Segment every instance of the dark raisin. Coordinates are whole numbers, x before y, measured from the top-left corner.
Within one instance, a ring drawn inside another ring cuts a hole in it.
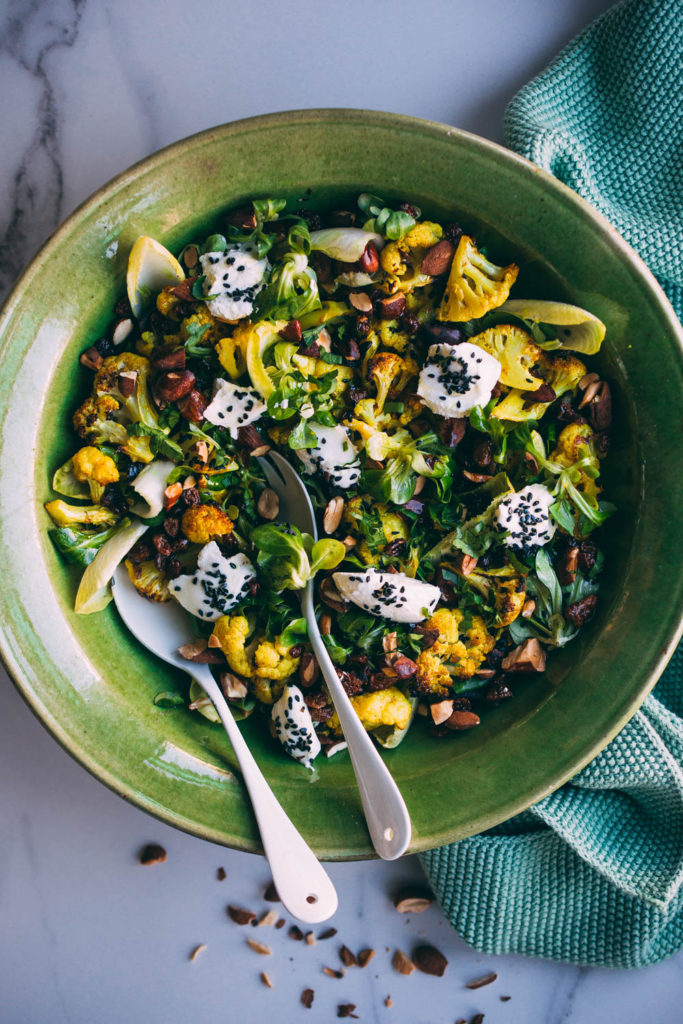
[[[350,697],[358,695],[363,690],[363,681],[351,672],[343,671],[339,671],[339,678],[346,693]]]
[[[136,478],[142,468],[141,464],[130,459],[127,454],[120,452],[117,458],[117,466],[119,473],[120,479],[124,481],[131,481]]]
[[[458,223],[452,222],[445,225],[443,235],[444,238],[456,245],[457,245],[463,233],[462,227]]]
[[[179,519],[175,517],[168,517],[163,523],[163,528],[168,537],[174,538],[178,535],[180,524]]]
[[[484,469],[488,468],[493,463],[493,446],[490,440],[486,438],[481,438],[474,443],[472,450],[472,456],[473,460],[478,467]]]
[[[115,350],[113,343],[109,338],[103,337],[94,342],[94,348],[104,357],[112,355]]]
[[[175,578],[181,574],[182,568],[179,560],[174,557],[170,557],[166,562],[165,568],[166,574],[169,579]]]
[[[305,220],[310,231],[316,231],[321,229],[321,219],[319,214],[314,211],[306,209],[301,209],[297,212],[298,216]]]
[[[591,594],[580,600],[569,605],[565,612],[565,618],[573,625],[578,628],[580,627],[593,616],[597,603],[597,595]]]
[[[419,210],[411,204],[407,202],[401,204],[400,208],[415,220],[418,220],[420,215]]]
[[[471,701],[467,697],[463,696],[456,696],[453,701],[453,711],[470,711],[472,707]]]
[[[579,543],[578,567],[582,573],[588,574],[595,565],[597,559],[598,549],[594,542],[588,540],[584,540]]]
[[[355,327],[355,331],[357,338],[362,339],[368,336],[370,329],[370,318],[365,314],[359,314],[356,318]]]
[[[198,489],[195,487],[190,487],[184,489],[180,498],[180,502],[182,502],[186,508],[191,508],[199,506],[201,503],[201,498]]]
[[[127,515],[130,510],[119,484],[107,484],[101,498],[101,504],[120,515]]]
[[[201,391],[210,391],[212,386],[215,375],[210,363],[206,358],[197,357],[188,361],[187,366],[195,375],[197,388]]]
[[[333,708],[329,703],[326,695],[321,692],[316,694],[309,694],[305,696],[304,700],[309,709],[312,720],[319,723],[327,721],[333,715]]]
[[[157,569],[161,572],[165,572],[166,557],[159,552],[156,552],[154,556],[154,563]]]
[[[155,533],[152,538],[153,545],[157,552],[167,558],[172,552],[172,546],[167,537],[160,533]]]
[[[130,550],[127,557],[135,564],[148,560],[152,557],[152,548],[143,540],[139,540]]]
[[[127,296],[121,296],[116,303],[114,307],[114,313],[117,318],[130,317],[132,316],[132,310]]]
[[[506,676],[502,676],[493,682],[487,690],[485,694],[485,698],[487,703],[493,706],[497,706],[504,701],[512,697],[513,693],[505,680]]]
[[[558,422],[565,423],[577,423],[582,424],[586,423],[586,419],[575,409],[569,397],[563,396],[559,401],[556,414]]]
[[[249,592],[252,596],[256,596],[258,594],[260,587],[259,582],[255,579],[251,578],[248,582],[248,586]]]
[[[414,313],[406,311],[401,315],[399,323],[402,330],[407,333],[412,335],[418,331],[420,325],[418,320]]]

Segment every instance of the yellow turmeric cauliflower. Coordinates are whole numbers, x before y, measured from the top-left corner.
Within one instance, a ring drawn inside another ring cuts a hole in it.
[[[543,383],[542,379],[533,375],[531,369],[540,359],[542,351],[534,342],[530,334],[520,328],[504,324],[492,327],[470,339],[471,343],[481,348],[496,358],[501,364],[500,382],[507,386],[527,391],[537,390]]]
[[[138,592],[148,599],[157,602],[165,602],[171,600],[167,580],[152,559],[134,563],[129,559],[125,559],[125,565],[130,579]]]
[[[459,609],[440,608],[436,611],[425,624],[428,629],[438,629],[439,637],[433,646],[419,655],[417,661],[416,685],[419,692],[426,695],[431,694],[444,695],[450,689],[452,678],[467,679],[474,675],[495,644],[495,638],[489,633],[481,616],[472,616],[472,621],[461,637],[459,627],[464,617]]]
[[[291,648],[282,643],[279,637],[271,641],[258,636],[247,643],[250,630],[247,618],[242,615],[223,615],[214,624],[213,635],[218,641],[232,671],[250,681],[250,690],[261,703],[272,704],[282,692],[284,684],[298,668],[301,657],[291,655]]]
[[[74,476],[81,482],[92,480],[99,484],[104,485],[118,482],[119,474],[116,464],[112,458],[93,446],[84,446],[74,454],[72,462]]]
[[[592,428],[587,424],[570,423],[558,435],[556,448],[550,455],[551,460],[563,466],[568,467],[578,461],[585,452],[581,452],[582,448],[587,449],[593,457],[597,466],[597,457],[592,440]],[[582,468],[579,472],[579,478],[576,484],[579,490],[591,497],[597,497],[602,490],[595,480],[586,474]]]
[[[233,523],[227,513],[220,508],[212,505],[199,505],[184,512],[181,523],[181,528],[183,533],[191,543],[205,544],[219,537],[229,535],[233,528]]]
[[[435,223],[425,221],[417,224],[401,239],[387,243],[380,254],[380,263],[387,276],[387,282],[391,291],[410,291],[415,288],[424,287],[432,283],[432,277],[421,272],[420,267],[426,251],[438,242],[444,234],[441,226]]]
[[[227,329],[227,325],[215,320],[204,304],[198,310],[189,317],[183,320],[181,326],[181,339],[183,343],[190,337],[204,327],[206,328],[198,342],[205,346],[214,345],[221,339]]]
[[[156,301],[156,306],[159,313],[165,317],[176,318],[176,314],[181,301],[179,297],[173,293],[172,288],[177,287],[173,285],[162,289],[158,295]]]
[[[442,301],[437,314],[437,319],[443,321],[467,321],[481,316],[505,302],[518,273],[518,267],[514,264],[504,267],[496,266],[480,252],[470,237],[462,235],[454,256]]]
[[[371,693],[360,694],[351,698],[351,702],[362,724],[367,731],[371,731],[382,726],[395,727],[399,729],[405,729],[409,723],[412,711],[411,701],[397,687],[390,687],[383,690]],[[331,732],[341,733],[340,724],[335,712],[328,721],[327,726]]]

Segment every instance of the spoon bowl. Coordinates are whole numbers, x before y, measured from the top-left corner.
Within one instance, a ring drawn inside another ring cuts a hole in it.
[[[157,657],[191,675],[213,703],[228,736],[239,764],[257,821],[266,857],[270,865],[276,890],[283,905],[294,916],[304,923],[319,923],[333,916],[338,904],[337,895],[329,876],[283,810],[254,759],[235,721],[230,708],[212,674],[209,665],[188,661],[178,654],[178,647],[188,641],[189,627],[187,614],[175,601],[163,602],[148,601],[139,594],[131,582],[125,567],[119,566],[114,577],[112,587],[115,604],[124,623],[133,635]]]

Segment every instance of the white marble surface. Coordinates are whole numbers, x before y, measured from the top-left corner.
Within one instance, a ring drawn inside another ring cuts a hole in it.
[[[191,1019],[260,1022],[264,1020],[330,1022],[339,1002],[356,1002],[360,1020],[426,1024],[485,1014],[486,1024],[584,1024],[588,1022],[670,1024],[682,1018],[683,954],[643,971],[588,970],[513,956],[487,957],[467,948],[435,908],[411,919],[396,914],[389,896],[397,884],[420,876],[418,862],[340,864],[329,869],[341,895],[337,938],[308,947],[281,931],[240,929],[225,916],[228,901],[260,910],[269,869],[261,859],[212,846],[163,826],[112,794],[78,767],[41,728],[4,675],[0,676],[0,1020],[5,1024],[173,1024]],[[581,28],[610,5],[608,0],[489,0],[488,4],[351,0],[343,4],[254,0],[249,4],[178,0],[6,0],[0,7],[0,286],[4,291],[56,224],[93,190],[133,162],[182,136],[224,121],[273,110],[326,105],[384,109],[441,120],[500,140],[503,108],[511,95]],[[451,962],[444,979],[392,972],[386,947],[409,949],[425,936],[441,948]],[[372,945],[378,953],[366,970],[352,970],[340,981],[322,975],[324,964],[336,965],[339,939],[354,949]],[[142,869],[134,854],[147,841],[161,842],[169,853],[166,864]],[[492,969],[500,975],[494,985],[472,992],[463,984]],[[246,933],[272,944],[273,956],[259,957],[245,946]],[[304,1010],[297,1000],[306,986],[317,992],[312,1010]],[[200,960],[188,963],[188,953],[198,943],[208,944]],[[269,991],[258,977],[266,969],[276,987]],[[215,879],[220,865],[228,871],[225,882]]]

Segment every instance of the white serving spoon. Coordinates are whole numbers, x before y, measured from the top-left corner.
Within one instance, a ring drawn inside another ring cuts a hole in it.
[[[177,648],[189,640],[187,613],[174,601],[160,603],[148,601],[135,590],[124,566],[119,566],[113,580],[114,600],[123,622],[140,643],[161,659],[191,675],[211,700],[221,720],[238,761],[257,821],[266,857],[271,868],[274,884],[281,902],[293,916],[306,923],[317,923],[329,919],[337,909],[338,899],[333,885],[323,867],[285,813],[269,786],[247,745],[235,721],[228,705],[208,665],[189,662],[177,653]]]
[[[373,846],[381,859],[394,860],[406,852],[411,838],[411,824],[408,811],[400,791],[373,742],[360,721],[341,683],[336,669],[323,642],[315,615],[313,595],[313,584],[310,580],[302,594],[302,610],[307,622],[309,640],[321,669],[341,725],[348,748]],[[317,539],[317,526],[312,503],[302,480],[293,468],[279,453],[272,451],[259,460],[269,485],[278,495],[280,502],[280,518]]]

